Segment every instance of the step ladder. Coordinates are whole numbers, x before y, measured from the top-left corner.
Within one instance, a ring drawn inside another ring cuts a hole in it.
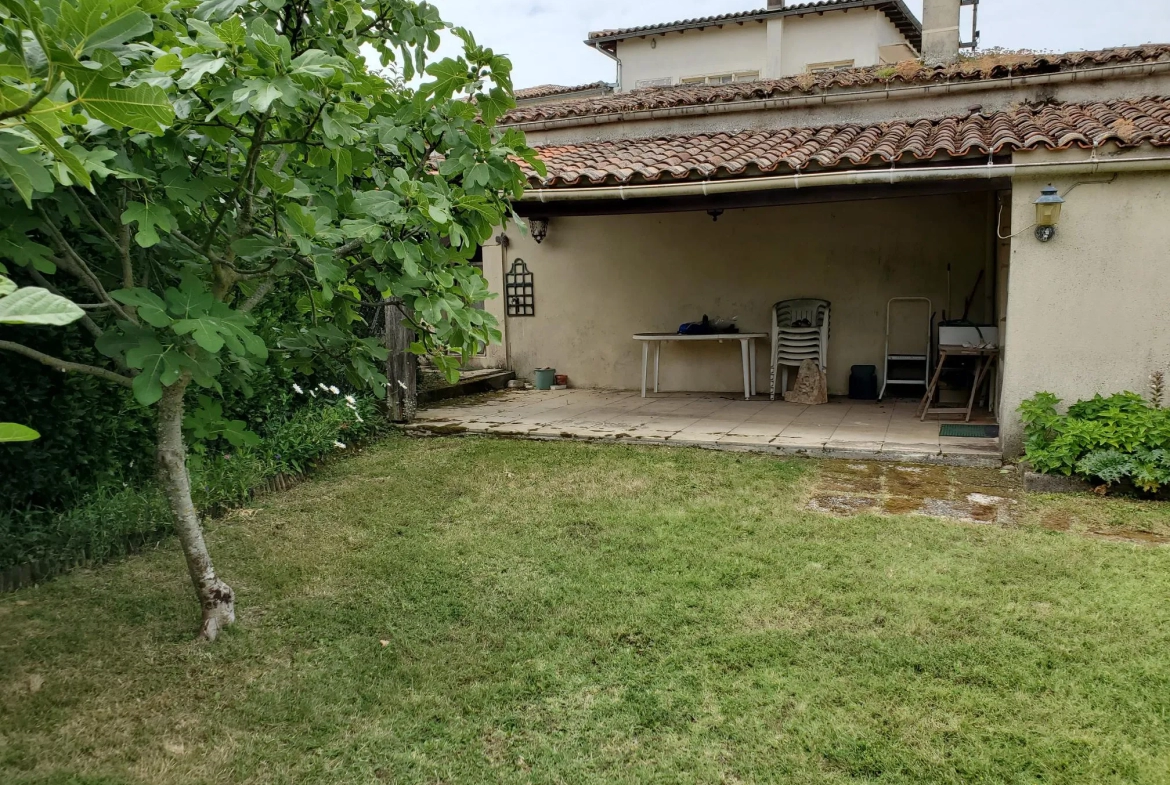
[[[887,302],[887,310],[884,371],[882,387],[878,397],[879,402],[883,400],[889,386],[921,386],[925,389],[930,384],[930,353],[932,342],[932,327],[933,309],[931,299],[923,297],[894,297]],[[925,344],[921,353],[891,352],[891,341],[894,309],[910,303],[926,303],[925,332]],[[891,379],[891,364],[896,364],[901,372]]]

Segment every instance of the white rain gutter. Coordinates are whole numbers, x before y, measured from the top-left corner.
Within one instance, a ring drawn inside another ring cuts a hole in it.
[[[853,170],[715,180],[590,187],[539,188],[526,190],[521,201],[545,203],[594,200],[625,200],[658,197],[699,196],[772,190],[795,190],[827,186],[888,184],[1006,178],[1033,175],[1041,175],[1053,177],[1159,171],[1170,171],[1170,155],[1163,157],[1152,156],[1103,160],[1095,156],[1087,160],[1075,162],[1061,162],[1057,161],[975,165]]]
[[[1150,63],[1105,66],[1051,73],[962,82],[951,82],[855,91],[844,91],[818,94],[701,104],[664,108],[613,112],[605,114],[568,117],[549,120],[521,122],[505,125],[529,132],[544,131],[570,127],[580,127],[625,122],[784,109],[812,106],[824,106],[866,101],[926,98],[939,94],[952,95],[1031,86],[1061,84],[1115,78],[1142,78],[1170,72],[1170,60]]]

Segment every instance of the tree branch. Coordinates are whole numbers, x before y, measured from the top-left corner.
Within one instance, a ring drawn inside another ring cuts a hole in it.
[[[58,248],[64,254],[67,264],[61,265],[71,272],[91,289],[98,297],[102,301],[108,304],[121,318],[137,323],[137,319],[126,311],[122,306],[111,298],[105,288],[96,276],[52,221],[43,208],[38,207],[38,211]]]
[[[60,291],[37,270],[30,265],[28,271],[33,279],[43,288],[59,296],[63,296]],[[96,338],[102,335],[103,331],[88,315],[84,315],[79,321],[82,326]],[[80,308],[86,309],[98,307],[109,307],[104,303],[94,306],[78,304]]]
[[[21,116],[29,112],[42,100],[48,95],[51,86],[47,84],[38,91],[24,104],[9,110],[0,112],[0,121],[1,121]]]
[[[133,379],[103,368],[66,361],[40,352],[26,346],[12,342],[0,340],[0,349],[22,355],[50,367],[66,372],[82,373],[104,379],[126,387],[131,387]]]
[[[247,313],[254,309],[272,289],[274,286],[274,282],[270,280],[261,283],[253,293],[241,305],[237,310],[244,313]]]
[[[205,255],[209,252],[221,224],[238,197],[241,189],[249,181],[263,148],[262,141],[267,121],[271,110],[268,111],[259,120],[253,132],[249,151],[244,170],[240,172],[234,188],[225,200],[212,223],[202,246]]]

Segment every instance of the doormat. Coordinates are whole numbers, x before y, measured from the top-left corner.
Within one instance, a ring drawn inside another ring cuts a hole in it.
[[[942,424],[940,427],[940,436],[982,438],[997,438],[999,435],[999,425],[965,424]]]

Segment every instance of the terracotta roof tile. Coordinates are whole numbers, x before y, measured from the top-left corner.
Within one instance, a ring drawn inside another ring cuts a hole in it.
[[[912,60],[894,65],[839,70],[770,80],[707,86],[694,85],[641,89],[622,94],[562,101],[510,110],[501,120],[505,125],[701,105],[768,99],[793,94],[811,94],[837,90],[877,89],[904,84],[954,83],[1058,72],[1114,64],[1170,61],[1170,43],[1139,46],[1057,54],[1018,55],[990,54],[948,66],[930,67]]]
[[[598,81],[593,83],[571,86],[548,84],[514,90],[514,97],[519,100],[542,98],[563,95],[569,95],[573,93],[610,88],[610,84],[603,81]]]
[[[1069,104],[1026,105],[998,113],[860,125],[843,125],[674,136],[565,145],[549,145],[535,148],[549,171],[543,180],[526,167],[531,184],[538,187],[640,183],[659,181],[757,176],[779,172],[858,167],[906,160],[956,159],[1040,148],[1054,150],[1076,146],[1090,148],[1112,141],[1126,148],[1144,143],[1170,147],[1170,97]]]

